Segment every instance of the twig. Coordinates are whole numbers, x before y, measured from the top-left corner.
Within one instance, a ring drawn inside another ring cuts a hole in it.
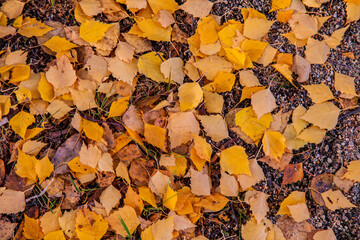
[[[39,194],[29,198],[25,200],[26,203],[32,200],[40,197],[45,194],[45,193],[47,189],[51,184],[53,181],[55,177],[53,177],[49,183]]]
[[[340,117],[339,116],[339,121],[352,115],[360,113],[360,107],[359,107],[354,110],[348,113],[343,115]]]

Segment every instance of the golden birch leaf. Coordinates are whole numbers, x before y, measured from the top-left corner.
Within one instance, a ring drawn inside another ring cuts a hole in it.
[[[322,230],[315,233],[313,237],[313,240],[325,240],[323,239],[331,240],[335,240],[337,239],[332,229],[328,229],[326,230]]]
[[[286,148],[286,143],[285,145],[286,140],[284,136],[279,132],[271,131],[266,131],[264,134],[263,141],[262,139],[263,148],[265,155],[270,157],[270,158],[280,162]]]
[[[54,95],[54,89],[52,84],[51,84],[47,81],[45,76],[44,73],[41,73],[41,77],[39,82],[38,85],[37,89],[39,92],[41,96],[41,97],[44,101],[51,102],[52,99],[53,101]]]
[[[279,72],[292,84],[293,84],[293,82],[292,73],[290,69],[290,65],[286,64],[282,64],[279,63],[271,65],[272,66]]]
[[[214,79],[218,72],[226,72],[230,73],[232,70],[232,64],[224,59],[216,55],[212,55],[202,59],[193,63],[193,65],[199,69],[201,73],[205,75],[207,79],[212,80]]]
[[[251,99],[251,96],[255,93],[262,90],[266,89],[266,86],[256,86],[254,87],[245,87],[242,89],[240,102],[246,99]]]
[[[163,61],[164,57],[162,53],[150,52],[140,56],[138,60],[138,65],[139,73],[142,74],[156,82],[165,82],[165,78],[163,74],[161,73],[160,66]]]
[[[66,103],[60,100],[56,99],[54,99],[46,109],[47,112],[51,114],[51,118],[52,117],[56,119],[60,119],[66,115],[71,109]]]
[[[44,43],[44,45],[52,51],[57,53],[58,54],[63,54],[73,48],[78,47],[78,45],[74,44],[65,38],[59,37],[60,36],[55,36],[53,37]]]
[[[171,58],[161,63],[160,69],[163,74],[164,74],[165,78],[169,80],[177,83],[181,85],[183,83],[185,75],[184,70],[184,64],[181,58],[177,57],[175,58]]]
[[[268,205],[266,201],[269,196],[263,192],[252,190],[246,192],[244,201],[250,205],[250,209],[252,212],[257,222],[260,223],[265,217],[269,209]]]
[[[60,206],[50,211],[46,212],[43,216],[40,217],[40,224],[43,234],[45,235],[51,232],[55,231],[60,230],[60,227],[58,219],[63,215],[61,214]]]
[[[64,55],[62,56],[56,60],[56,64],[55,65],[51,65],[49,69],[46,73],[46,77],[47,81],[53,85],[55,89],[60,89],[71,86],[73,84],[74,84],[77,78],[76,73],[68,57]]]
[[[202,170],[206,162],[210,162],[212,151],[211,145],[205,141],[207,140],[195,134],[193,134],[194,144],[190,152],[190,158],[194,164],[196,168],[200,171]]]
[[[290,212],[291,217],[297,222],[301,222],[306,220],[309,219],[310,219],[310,214],[307,205],[304,203],[297,203],[299,204],[292,205],[288,205],[288,208]]]
[[[18,157],[17,162],[15,166],[15,173],[21,177],[25,178],[25,177],[35,182],[37,179],[37,174],[35,169],[36,163],[38,160],[34,157],[26,154],[19,149],[18,150]]]
[[[321,195],[325,203],[325,206],[331,210],[332,211],[334,211],[338,209],[347,208],[358,207],[353,204],[344,196],[340,190],[333,191],[331,189],[327,191],[322,193],[321,194]]]
[[[128,97],[124,97],[119,99],[115,101],[111,104],[108,117],[119,117],[123,115],[126,111],[128,109],[130,96]]]
[[[244,22],[244,30],[243,35],[251,39],[258,40],[260,40],[263,36],[269,32],[270,28],[274,22],[275,21],[269,21],[266,19],[254,17],[248,17]]]
[[[208,91],[204,91],[204,104],[206,109],[208,113],[221,113],[223,108],[224,103],[224,99],[223,98],[220,94],[214,93]]]
[[[255,40],[247,39],[241,42],[241,49],[247,53],[251,60],[252,61],[254,62],[258,60],[262,55],[265,49],[269,44],[270,43]]]
[[[75,235],[75,224],[76,212],[75,210],[71,210],[69,211],[65,211],[62,217],[59,217],[59,224],[61,228],[62,231],[70,238],[74,237]]]
[[[319,84],[303,85],[303,86],[308,92],[310,96],[310,97],[314,103],[320,103],[325,102],[329,100],[334,99],[334,97],[329,87],[323,83]]]
[[[224,72],[220,71],[222,72],[218,72],[214,78],[213,82],[210,83],[203,87],[203,89],[207,91],[220,93],[224,92],[231,91],[234,84],[235,84],[235,80],[236,78],[234,74],[226,72]]]
[[[76,233],[79,240],[90,240],[88,239],[96,240],[100,240],[107,231],[108,227],[108,223],[102,216],[90,211],[90,210],[85,207],[83,207],[79,209],[78,208],[76,218],[76,222],[75,227],[76,225]]]
[[[254,217],[253,217],[248,221],[247,221],[245,225],[242,226],[241,231],[242,237],[246,240],[256,239],[263,240],[267,239],[268,234],[266,231],[266,225],[262,223],[258,223]]]
[[[188,0],[183,4],[179,7],[179,8],[192,15],[201,19],[207,16],[210,12],[214,3],[211,2],[207,0]]]
[[[236,125],[240,127],[243,132],[248,136],[255,142],[259,142],[264,132],[265,131],[269,128],[271,123],[273,120],[272,115],[269,113],[265,114],[259,118],[257,118],[255,111],[250,107],[242,109],[235,115],[235,121]]]
[[[142,31],[142,37],[144,37],[150,40],[155,41],[170,41],[171,39],[171,35],[172,29],[171,27],[165,28],[163,28],[159,22],[154,20],[155,19],[139,19],[138,21],[137,19],[137,24],[138,28]]]
[[[197,116],[205,130],[207,136],[211,138],[213,141],[218,142],[223,140],[229,137],[228,132],[227,124],[226,123],[222,116],[218,114],[219,115],[208,115],[210,116],[203,115],[199,115]]]
[[[323,41],[319,41],[309,37],[305,52],[306,58],[307,61],[311,64],[324,64],[326,61],[330,53],[330,49],[328,45]]]
[[[174,228],[174,217],[172,216],[167,218],[166,218],[158,221],[151,225],[151,230],[153,238],[154,239],[161,239],[163,240],[168,239],[172,239],[173,237],[172,232],[173,234]]]
[[[263,52],[261,56],[256,62],[257,63],[264,65],[262,66],[267,66],[272,63],[274,59],[277,52],[277,49],[276,49],[269,45],[267,45]]]
[[[20,16],[23,10],[23,8],[25,4],[25,2],[23,2],[16,0],[8,0],[4,2],[1,7],[1,11],[10,19],[14,19]]]
[[[291,213],[289,208],[288,207],[288,206],[295,205],[301,203],[305,203],[306,205],[305,196],[305,192],[294,191],[292,192],[291,192],[289,196],[285,198],[281,204],[280,203],[280,207],[277,213],[277,215],[287,215],[291,216]]]
[[[25,202],[25,193],[20,191],[16,191],[9,189],[5,189],[0,196],[0,213],[3,214],[9,214],[21,212],[25,210],[26,203]]]
[[[239,183],[242,190],[246,190],[263,180],[265,180],[265,177],[262,168],[258,165],[257,160],[253,158],[254,159],[249,159],[249,165],[251,173],[251,176],[250,176],[246,174],[241,174],[237,175],[237,179]]]
[[[350,22],[356,21],[360,19],[360,4],[350,3],[352,2],[348,2],[346,3],[347,21]]]
[[[331,35],[332,36],[325,36],[324,39],[325,42],[330,48],[335,49],[341,42],[344,35],[346,31],[349,27],[351,25],[348,25],[348,26],[334,31]]]
[[[277,10],[281,9],[284,9],[289,7],[291,3],[291,0],[272,0],[272,4],[270,12],[271,11]]]
[[[355,78],[342,74],[335,72],[335,81],[334,86],[336,90],[342,93],[354,96],[359,96],[356,94],[355,87],[355,81],[354,83]]]
[[[102,137],[104,133],[104,129],[98,124],[94,122],[86,120],[87,119],[82,118],[81,124],[81,128],[84,132],[87,137],[97,142],[101,142]]]
[[[318,29],[318,23],[315,17],[309,15],[305,13],[294,13],[289,21],[288,21],[293,33],[297,39],[306,39],[317,33]]]
[[[191,183],[190,182],[191,191],[193,194],[202,196],[205,195],[210,195],[211,191],[211,180],[207,173],[197,171],[192,168],[190,168],[190,173],[191,179],[190,177]]]
[[[174,212],[177,201],[177,192],[175,191],[168,185],[168,186],[163,198],[163,205],[172,211]]]
[[[214,193],[209,196],[205,196],[207,197],[201,199],[199,203],[194,204],[195,207],[202,207],[206,209],[204,210],[215,212],[217,212],[223,209],[229,201],[229,199],[219,193]]]
[[[67,164],[68,166],[73,172],[78,173],[88,174],[89,173],[95,173],[95,169],[83,164],[79,161],[79,157],[75,157],[74,159],[70,160]]]
[[[35,171],[39,179],[39,183],[40,183],[48,177],[49,177],[54,170],[54,166],[53,165],[48,157],[49,156],[46,156],[40,160],[36,160],[34,168],[35,168]],[[44,234],[46,234],[45,231]]]
[[[309,124],[309,123],[301,118],[306,112],[307,111],[302,105],[298,105],[294,110],[292,114],[293,127],[295,128],[297,134],[296,136],[301,133],[301,131],[305,129]]]
[[[297,138],[309,143],[313,143],[318,144],[322,142],[326,134],[326,130],[320,128],[316,126],[310,126],[302,131],[297,137]]]
[[[155,14],[156,14],[161,10],[167,10],[171,12],[172,13],[178,9],[178,4],[173,0],[148,0],[148,3],[154,13]]]
[[[40,225],[40,221],[41,220],[28,217],[25,213],[24,218],[24,223],[23,234],[26,239],[28,239],[41,240],[43,236]]]
[[[198,22],[198,26],[196,30],[199,35],[200,39],[200,43],[205,45],[215,43],[218,39],[218,31],[220,30],[219,26],[212,15],[209,16],[202,19]]]
[[[118,165],[115,170],[116,174],[116,176],[120,177],[126,180],[126,182],[130,184],[131,182],[129,176],[128,170],[126,166],[123,162],[120,161]]]
[[[44,236],[44,240],[66,240],[65,236],[63,232],[64,231],[58,230],[56,231],[54,231],[49,233]]]
[[[338,118],[340,111],[340,109],[338,108],[333,104],[329,102],[324,102],[326,103],[315,104],[308,109],[307,112],[300,118],[310,123],[323,129],[329,130],[334,129],[337,123]]]
[[[348,165],[346,173],[344,174],[342,178],[344,178],[359,182],[360,182],[360,160],[356,160],[358,161],[350,161],[349,165]]]
[[[271,89],[264,89],[252,94],[251,99],[251,103],[254,110],[256,114],[258,119],[267,113],[270,113],[277,107],[275,99],[273,95],[270,90]]]
[[[156,200],[154,195],[148,187],[144,186],[140,186],[138,189],[140,198],[144,201],[145,201],[155,208],[157,208]]]
[[[179,87],[178,91],[179,91],[178,97],[179,96],[180,107],[181,111],[185,112],[185,111],[196,108],[202,101],[203,99],[203,91],[199,84],[196,82],[192,82],[194,83],[185,83]]]
[[[95,92],[90,89],[81,89],[83,90],[70,89],[71,95],[73,102],[76,106],[79,111],[84,111],[88,110],[92,108],[96,108],[97,106],[96,102],[95,101]]]
[[[166,129],[163,128],[158,126],[145,123],[144,130],[144,136],[146,141],[156,147],[160,148],[160,149],[165,151],[166,145],[166,137],[167,137],[166,133]]]
[[[221,172],[220,184],[219,189],[220,187],[220,193],[225,196],[237,196],[239,192],[239,186],[237,181],[235,177],[226,173],[222,171]]]
[[[110,185],[102,192],[99,198],[101,204],[102,204],[106,211],[106,214],[109,215],[110,211],[118,204],[121,198],[121,194],[119,190],[117,189],[112,185]]]
[[[261,85],[258,80],[258,79],[254,74],[252,70],[243,70],[239,72],[239,80],[241,85],[245,87],[252,87],[261,86]]]
[[[21,137],[24,139],[25,137],[26,131],[29,126],[33,123],[35,122],[35,120],[34,116],[29,113],[22,111],[21,111],[18,113],[10,119],[9,124],[14,131],[16,133]]]
[[[96,21],[92,19],[81,23],[80,27],[80,31],[79,33],[81,38],[86,41],[90,43],[95,43],[101,40],[105,35],[105,32],[114,24],[108,24],[97,21]]]
[[[220,165],[222,170],[227,172],[231,174],[246,174],[250,176],[251,176],[251,172],[250,170],[248,157],[246,153],[245,152],[245,148],[244,148],[240,146],[233,146],[231,147],[226,149],[221,152],[220,157]]]
[[[13,67],[11,75],[10,83],[21,82],[29,79],[31,72],[30,66],[26,65],[18,65]]]
[[[79,152],[80,157],[79,158],[79,162],[94,169],[95,169],[101,157],[102,153],[100,149],[95,145],[89,145],[88,147],[84,144],[83,144]]]
[[[118,234],[123,235],[121,236],[126,236],[128,235],[122,223],[122,221],[124,222],[126,226],[131,235],[136,229],[140,223],[140,221],[135,211],[132,207],[125,205],[124,207],[120,208],[112,213],[107,219],[111,228]]]
[[[55,29],[53,28],[48,26],[41,22],[36,20],[35,18],[25,17],[21,26],[18,30],[18,33],[28,38],[30,38],[34,36],[37,37],[43,36],[45,34]]]

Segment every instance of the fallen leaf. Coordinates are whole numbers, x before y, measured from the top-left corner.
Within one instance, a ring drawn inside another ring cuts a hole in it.
[[[9,214],[21,212],[25,210],[25,196],[24,192],[11,190],[12,189],[5,189],[3,193],[0,196],[0,213],[5,214]]]
[[[15,227],[17,226],[17,223],[13,223],[6,219],[2,219],[1,221],[0,219],[0,238],[6,240],[11,238],[14,234]]]
[[[77,210],[76,219],[76,230],[77,237],[81,240],[89,239],[100,240],[106,232],[108,228],[108,223],[102,216],[90,211],[85,207],[83,207]]]
[[[154,195],[148,187],[142,186],[138,188],[139,192],[139,197],[140,195],[141,199],[145,201],[155,208],[157,208],[156,200]]]
[[[180,107],[181,111],[187,111],[187,110],[195,108],[202,102],[203,98],[203,91],[199,84],[195,82],[196,83],[185,83],[179,87],[179,94]]]
[[[181,58],[177,57],[175,58],[171,58],[161,63],[160,68],[160,70],[163,74],[166,79],[168,79],[168,81],[173,81],[181,85],[182,85],[184,80],[185,74],[183,69],[184,65],[184,64]]]
[[[312,224],[306,221],[300,222],[298,223],[288,216],[282,216],[277,220],[276,224],[282,231],[284,235],[285,239],[292,240],[307,239],[310,234],[313,230]]]
[[[306,82],[309,78],[310,73],[311,69],[311,64],[304,58],[299,55],[295,55],[293,59],[293,65],[291,68],[291,70],[297,74],[298,74],[298,76],[297,81],[301,83]]]
[[[302,180],[303,176],[303,164],[301,163],[297,163],[299,164],[290,164],[285,167],[283,180],[281,185],[283,186],[289,184],[297,182]]]
[[[165,146],[166,148],[166,129],[163,128],[158,126],[145,123],[144,130],[144,136],[147,142],[151,144],[156,147],[160,148],[162,150],[166,151]]]
[[[143,54],[138,60],[138,69],[140,74],[144,74],[147,77],[157,82],[165,82],[165,78],[163,74],[161,73],[160,66],[163,61],[164,57],[161,53],[152,52],[148,52],[150,53]]]
[[[349,27],[349,26],[342,28],[334,31],[331,35],[332,36],[325,36],[324,39],[325,42],[330,48],[334,49],[340,44],[345,33]]]
[[[322,129],[330,130],[335,128],[338,118],[340,111],[340,109],[335,106],[335,105],[329,102],[324,102],[326,103],[313,104],[315,105],[311,106],[301,118],[302,119],[319,127]]]
[[[105,189],[101,194],[99,198],[100,199],[100,203],[102,204],[106,211],[106,214],[109,215],[110,211],[118,204],[121,198],[121,194],[119,190],[117,189],[112,185],[111,185]]]
[[[342,191],[338,190],[334,191],[330,189],[328,191],[321,193],[321,195],[325,203],[325,206],[331,210],[332,211],[334,211],[338,209],[347,208],[357,207],[348,200],[347,199],[341,192]]]
[[[80,127],[88,138],[93,140],[97,142],[101,142],[104,133],[104,129],[98,124],[92,121],[89,121],[83,118],[82,117]]]
[[[334,99],[334,97],[329,87],[323,83],[319,84],[303,85],[303,86],[307,91],[309,93],[310,97],[314,103],[320,103],[325,102],[329,100]]]
[[[334,176],[331,174],[323,174],[315,176],[311,182],[310,188],[311,188],[310,192],[312,197],[316,203],[320,205],[320,206],[324,206],[326,204],[325,203],[322,197],[321,193],[325,192],[332,188],[333,184],[333,180]]]
[[[231,174],[247,174],[248,176],[252,176],[250,170],[248,157],[246,153],[245,152],[245,148],[244,148],[240,146],[233,146],[224,150],[220,153],[220,165],[222,170],[227,172]]]
[[[240,185],[242,190],[246,190],[263,180],[265,180],[265,177],[262,169],[258,164],[257,160],[253,158],[251,159],[249,159],[249,165],[251,173],[251,176],[250,176],[246,174],[241,174],[237,175],[237,179]]]
[[[244,240],[248,240],[255,239],[263,240],[267,239],[266,226],[266,225],[262,223],[258,223],[254,217],[251,217],[249,221],[245,222],[247,223],[241,227],[241,234]]]
[[[210,116],[202,115],[198,115],[197,117],[200,121],[202,126],[203,126],[207,136],[211,138],[213,141],[218,142],[223,140],[229,137],[226,123],[222,116],[218,114],[219,115],[208,115]]]
[[[344,167],[341,167],[336,173],[333,178],[333,180],[334,184],[344,192],[346,193],[353,187],[354,183],[354,181],[344,177],[344,176],[348,171],[349,170]],[[354,165],[356,165],[355,163]],[[351,162],[350,163],[351,165]]]
[[[197,171],[192,168],[190,168],[191,183],[190,184],[191,188],[191,192],[196,195],[210,195],[211,187],[211,180],[207,173]]]
[[[279,132],[271,131],[265,131],[264,136],[262,142],[265,155],[270,157],[270,158],[280,162],[282,157],[285,152],[286,146],[285,142],[286,140],[284,136]]]
[[[207,0],[187,0],[184,4],[180,5],[180,7],[179,8],[192,15],[201,19],[207,16],[210,12],[214,3],[211,2]]]
[[[156,173],[152,175],[148,184],[148,186],[154,194],[158,195],[159,196],[163,196],[165,193],[170,182],[170,178],[166,175],[165,175],[160,171],[156,171]]]
[[[300,203],[293,205],[289,205],[288,208],[290,212],[291,217],[297,222],[301,222],[306,220],[309,219],[310,219],[310,214],[306,204],[304,203]]]
[[[311,64],[324,64],[326,61],[330,53],[330,49],[324,41],[319,41],[312,38],[309,38],[306,47],[305,53],[306,57],[306,60]]]
[[[35,122],[35,119],[33,115],[24,111],[20,111],[14,116],[10,119],[9,124],[16,134],[17,133],[20,137],[25,138],[25,134],[27,129],[31,124]]]
[[[40,217],[40,224],[41,230],[44,235],[46,235],[51,232],[55,231],[60,230],[60,227],[58,219],[60,218],[62,214],[59,206],[57,208],[45,213],[44,215]]]
[[[40,225],[40,221],[41,220],[28,217],[25,213],[24,217],[24,221],[23,236],[28,239],[33,239],[38,240],[42,239],[43,235]]]
[[[235,177],[226,173],[222,171],[221,170],[221,175],[219,189],[220,187],[220,193],[225,196],[237,196],[239,192],[239,186],[237,181]]]
[[[66,55],[64,55],[59,58],[58,58],[54,64],[50,66],[50,67],[46,73],[46,80],[54,86],[55,90],[56,90],[71,86],[75,82],[77,78],[76,73],[69,59]]]
[[[239,80],[241,85],[245,87],[252,87],[261,86],[261,85],[258,80],[258,79],[255,75],[252,70],[243,70],[239,72]]]
[[[250,205],[250,211],[251,209],[253,215],[257,222],[258,223],[259,223],[264,219],[269,209],[267,202],[268,195],[264,193],[259,191],[252,190],[246,192],[244,201]]]
[[[54,99],[46,109],[47,112],[51,114],[52,117],[56,119],[60,119],[66,115],[71,109],[66,103],[60,100]]]
[[[351,95],[352,96],[358,96],[356,93],[355,88],[355,84],[354,82],[355,78],[342,74],[335,72],[335,81],[334,86],[336,90],[342,93]]]
[[[8,0],[4,2],[1,7],[1,11],[10,19],[14,19],[20,16],[23,10],[25,3],[17,0]]]
[[[54,52],[61,55],[64,54],[68,51],[73,48],[78,47],[78,45],[72,43],[66,39],[58,36],[54,36],[43,44],[45,46]]]
[[[277,213],[277,215],[287,215],[291,216],[291,214],[290,210],[288,206],[297,205],[295,204],[304,203],[306,204],[305,199],[305,192],[294,191],[292,192],[291,192],[289,196],[284,199],[280,205],[280,207]]]
[[[327,229],[329,230],[322,230],[315,233],[313,237],[314,240],[320,240],[324,239],[331,240],[336,240],[336,237],[332,229]]]
[[[23,20],[21,27],[18,29],[18,33],[28,38],[30,38],[34,36],[38,37],[42,36],[47,33],[55,29],[53,28],[48,26],[41,22],[36,20],[35,18],[25,17]]]
[[[299,139],[309,143],[313,143],[318,144],[322,142],[325,137],[326,133],[326,130],[320,128],[315,126],[310,126],[302,131],[297,137]]]
[[[81,38],[86,41],[94,43],[99,41],[104,37],[106,32],[112,25],[113,24],[108,24],[98,21],[91,19],[92,20],[87,20],[81,24],[79,33]]]
[[[193,63],[193,65],[199,69],[201,73],[205,75],[207,79],[212,80],[214,79],[218,72],[226,72],[230,73],[232,70],[232,64],[224,59],[216,55],[212,55],[212,56],[207,57]]]
[[[202,170],[206,162],[210,162],[212,151],[211,145],[205,141],[207,140],[195,134],[193,134],[193,138],[194,142],[193,146],[190,151],[190,158],[198,171]]]
[[[125,205],[124,207],[120,208],[112,213],[107,219],[111,228],[118,234],[122,235],[123,236],[128,236],[127,231],[129,231],[130,235],[135,231],[140,222],[134,209],[134,208]],[[126,230],[124,227],[124,225],[128,228]],[[125,222],[123,226],[122,222]]]
[[[271,89],[264,89],[252,94],[251,99],[251,103],[256,114],[258,119],[262,117],[264,114],[269,113],[275,109],[277,107],[275,99],[273,95],[270,90]]]
[[[175,191],[168,185],[165,193],[163,199],[163,206],[164,206],[169,209],[173,211],[175,210],[177,199],[177,192]]]
[[[206,91],[203,92],[204,96],[204,105],[208,113],[221,113],[223,108],[224,102],[224,101],[223,97],[219,94]]]
[[[246,18],[244,22],[244,28],[243,35],[251,39],[258,40],[260,40],[263,36],[269,32],[270,28],[274,22],[266,20],[267,19],[252,17],[248,17],[250,18]]]
[[[173,217],[168,217],[158,221],[151,225],[151,230],[153,238],[154,239],[171,239],[173,235],[172,234],[172,233],[174,229],[174,219]]]
[[[207,197],[201,199],[200,202],[195,204],[195,206],[205,208],[205,210],[215,212],[217,212],[221,210],[226,206],[229,201],[229,199],[228,198],[223,196],[219,193],[214,193],[209,196],[205,196]]]
[[[49,233],[44,236],[44,240],[55,240],[53,239],[60,240],[66,240],[65,236],[64,235],[63,231],[59,230],[58,231],[54,231]]]
[[[317,25],[318,23],[315,17],[309,15],[305,13],[294,13],[289,21],[289,24],[295,37],[299,39],[306,39],[317,33]]]

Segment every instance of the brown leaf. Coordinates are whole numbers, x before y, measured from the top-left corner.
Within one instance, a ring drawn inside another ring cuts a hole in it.
[[[324,206],[326,204],[325,203],[321,195],[321,193],[328,191],[333,185],[333,179],[334,175],[332,174],[322,174],[314,177],[311,183],[310,190],[311,195],[315,202],[319,204],[320,206]]]
[[[341,167],[336,173],[334,176],[333,181],[337,187],[338,187],[345,192],[348,192],[353,185],[354,185],[354,181],[344,178],[343,177],[344,175],[347,171],[347,169],[343,167]]]
[[[150,170],[151,165],[150,165],[148,161],[142,159],[139,159],[132,161],[130,166],[129,173],[130,177],[135,185],[140,186],[147,186],[147,185],[149,181],[152,170]]]
[[[99,185],[99,187],[106,187],[110,186],[116,177],[116,174],[113,172],[102,172],[98,174],[97,182]]]
[[[299,55],[295,55],[293,59],[293,65],[291,69],[294,72],[299,75],[298,76],[297,81],[301,83],[305,82],[308,80],[311,69],[311,66],[309,62],[304,58]]]
[[[3,160],[1,158],[0,161],[0,187],[2,183],[5,178],[6,175],[5,170],[5,165]]]
[[[108,148],[111,149],[115,147],[116,145],[116,141],[114,135],[112,131],[107,123],[103,123],[102,126],[103,124],[104,133],[103,137],[108,144]]]
[[[65,188],[64,193],[65,197],[61,205],[61,209],[73,209],[77,204],[80,200],[80,198],[81,194],[78,192],[74,186],[71,181],[67,180],[66,182],[65,180]],[[78,187],[79,185],[76,180],[73,181],[76,183]]]
[[[5,186],[8,190],[9,189],[20,191],[24,191],[27,189],[26,184],[26,179],[24,178],[22,178],[16,174],[14,169],[13,168],[7,176],[6,175]]]
[[[11,238],[14,234],[15,227],[17,226],[17,223],[12,223],[8,220],[5,218],[0,220],[0,239],[6,240]]]
[[[83,143],[81,139],[79,134],[74,134],[69,138],[62,144],[60,146],[51,161],[53,164],[55,169],[54,172],[56,175],[60,174],[64,174],[68,172],[68,167],[66,163],[75,158],[79,156],[79,152]]]
[[[121,149],[119,152],[117,152],[115,156],[119,159],[127,166],[129,166],[131,161],[137,158],[141,158],[143,156],[139,148],[136,144],[129,144]]]
[[[262,158],[261,158],[257,160],[266,163],[271,167],[275,169],[277,169],[281,171],[285,169],[285,168],[290,162],[293,156],[293,154],[288,152],[285,152],[282,157],[280,163],[278,161],[274,161],[270,159],[270,158],[266,156]]]
[[[299,164],[290,164],[285,167],[284,172],[284,178],[283,176],[282,186],[296,182],[302,180],[303,176],[303,164],[301,163],[297,163]]]
[[[287,216],[281,216],[277,221],[277,226],[281,229],[283,233],[285,238],[288,240],[307,240],[309,234],[313,229],[312,225],[306,221],[305,221],[298,223],[294,221],[291,217]]]

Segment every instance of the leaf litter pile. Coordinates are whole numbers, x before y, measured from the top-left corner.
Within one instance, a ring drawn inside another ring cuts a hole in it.
[[[292,0],[211,2],[207,0],[119,0],[35,1],[5,0],[0,7],[0,72],[1,76],[0,121],[2,138],[0,144],[0,239],[249,239],[358,239],[360,232],[358,220],[360,169],[358,109],[360,40],[360,0]]]

